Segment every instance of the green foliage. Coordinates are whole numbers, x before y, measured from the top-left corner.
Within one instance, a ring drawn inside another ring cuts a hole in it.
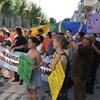
[[[28,0],[3,0],[3,1],[0,5],[0,13],[4,16],[9,19],[12,17],[14,17],[14,25],[15,23],[19,18],[21,20],[19,21],[24,20],[25,20],[25,16],[27,18],[30,25],[31,26],[34,24],[36,26],[40,24],[43,25],[48,23],[46,16],[42,13],[42,9],[40,7],[36,7],[38,6],[33,2],[29,2]],[[27,11],[23,10],[26,8],[30,9]]]
[[[66,18],[62,21],[70,21],[70,18]]]
[[[50,18],[50,23],[54,24],[55,22],[56,24],[56,20],[54,18]]]
[[[44,25],[49,23],[45,15],[42,13],[41,16],[41,23],[39,24]]]
[[[12,17],[13,13],[12,12],[14,8],[15,2],[15,0],[5,0],[5,1],[2,6],[1,11],[1,12],[4,16],[8,18]]]

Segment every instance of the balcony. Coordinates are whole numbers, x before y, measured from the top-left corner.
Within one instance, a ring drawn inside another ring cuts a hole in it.
[[[91,11],[91,10],[93,6],[93,0],[81,0],[82,10],[82,12],[87,11],[87,12]]]
[[[83,3],[84,1],[84,6],[86,7],[89,6],[87,7],[91,6],[89,7],[93,6],[93,0],[84,0]]]

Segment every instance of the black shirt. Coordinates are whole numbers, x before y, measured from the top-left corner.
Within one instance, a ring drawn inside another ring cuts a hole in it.
[[[100,56],[93,48],[93,62],[98,63],[100,63]],[[98,49],[100,50],[100,42],[99,41],[95,41],[94,44],[97,48]]]
[[[25,45],[25,37],[21,36],[17,36],[14,40],[12,48],[17,47],[23,45]],[[15,49],[15,51],[24,52],[24,48],[22,49]]]

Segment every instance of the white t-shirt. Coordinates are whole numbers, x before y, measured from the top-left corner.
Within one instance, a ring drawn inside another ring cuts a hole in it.
[[[36,49],[40,52],[38,53],[42,53],[42,44],[43,46],[42,42],[41,44],[36,47]]]

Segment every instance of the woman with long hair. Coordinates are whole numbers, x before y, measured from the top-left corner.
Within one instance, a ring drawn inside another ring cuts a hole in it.
[[[65,79],[63,83],[62,87],[57,98],[57,100],[67,100],[67,95],[68,81],[68,75],[69,69],[68,69],[70,66],[68,58],[65,52],[63,51],[66,49],[68,49],[68,45],[69,43],[65,37],[61,35],[56,35],[55,37],[54,35],[53,44],[53,48],[57,50],[56,51],[53,56],[53,60],[52,64],[51,69],[53,72],[55,70],[55,66],[58,62],[60,59],[62,66],[62,67],[65,73]],[[55,59],[56,53],[58,56],[60,56]]]
[[[14,52],[15,51],[24,52],[25,44],[25,38],[22,32],[22,28],[19,26],[17,26],[15,32],[17,36],[16,37],[14,40],[13,45],[9,50],[13,49],[11,50]],[[11,82],[14,82],[19,81],[19,74],[18,76],[17,72],[15,72],[15,80]],[[22,79],[20,82],[22,83]]]
[[[42,56],[44,54],[45,50],[43,43],[44,37],[42,35],[38,34],[39,35],[36,35],[37,40],[38,38],[38,46],[37,44],[36,48],[40,53]]]

